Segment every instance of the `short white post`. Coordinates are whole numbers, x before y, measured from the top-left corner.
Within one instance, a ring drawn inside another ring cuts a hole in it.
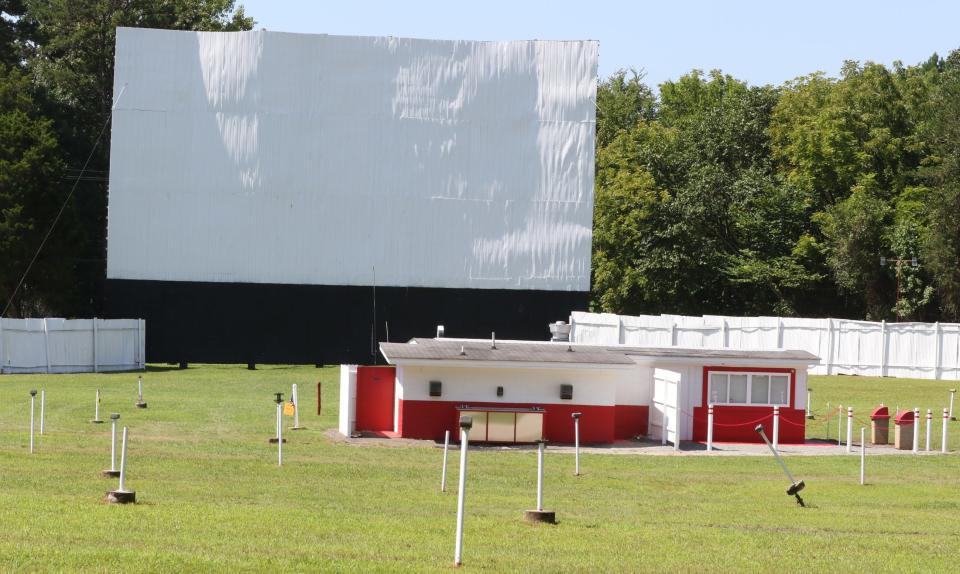
[[[117,426],[118,414],[112,414],[111,417],[112,422],[111,441],[111,464],[110,468],[111,472],[116,472],[116,466]]]
[[[462,549],[465,496],[465,482],[467,467],[467,456],[469,440],[468,434],[472,424],[472,417],[466,416],[461,416],[460,420],[461,436],[460,446],[461,450],[459,478],[459,484],[457,514],[456,539],[455,554],[455,565],[459,567],[462,563]]]
[[[299,407],[298,390],[298,386],[295,382],[292,385],[291,397],[294,407],[294,424],[293,429],[300,429],[299,418]]]
[[[956,392],[956,388],[950,390],[949,416],[951,420],[956,420],[953,413],[954,401],[955,396]]]
[[[778,450],[779,436],[779,423],[780,425],[779,417],[780,415],[779,410],[779,406],[773,406],[773,418],[772,443],[774,450]]]
[[[848,407],[847,414],[847,423],[846,446],[846,452],[851,454],[852,450],[852,444],[853,422],[853,407]]]
[[[122,436],[121,459],[120,467],[119,488],[119,492],[126,492],[125,485],[125,469],[127,453],[127,445],[128,431],[127,427],[124,426]]]
[[[860,475],[860,484],[863,485],[865,484],[865,428],[861,426],[861,440]]]
[[[707,451],[709,452],[713,450],[713,438],[714,416],[714,407],[712,403],[708,407],[707,437]]]
[[[141,403],[143,402],[142,387],[142,377],[138,375],[138,402]]]
[[[920,412],[919,408],[915,408],[913,413],[914,415],[914,424],[915,426],[913,435],[912,452],[916,455],[919,451],[919,438],[921,421],[920,416]]]
[[[807,419],[812,419],[813,417],[811,410],[811,389],[807,389],[807,396],[806,411],[805,415]]]
[[[30,402],[30,424],[29,447],[29,451],[31,454],[34,453],[34,425],[35,397],[37,393],[36,389],[29,392],[31,397]]]
[[[538,466],[537,489],[537,511],[543,512],[543,468],[544,446],[544,441],[538,441]]]
[[[931,440],[932,418],[932,409],[928,408],[927,413],[926,428],[925,447],[925,451],[928,452],[931,450]]]
[[[100,399],[100,392],[99,388],[96,389],[95,404],[95,417],[91,422],[96,423],[100,423],[104,422],[100,419],[99,413]]]
[[[41,390],[40,393],[41,398],[40,419],[40,427],[39,434],[44,436],[45,422],[45,390]]]
[[[948,411],[945,407],[943,410],[942,433],[942,438],[941,453],[947,453],[947,442],[948,420]]]
[[[842,423],[843,419],[842,414],[843,410],[842,405],[838,405],[837,415],[838,421],[838,432],[837,436],[838,446],[842,446]]]
[[[282,466],[282,447],[283,443],[282,432],[282,402],[277,402],[277,433],[278,455],[278,466]]]
[[[441,492],[445,492],[445,484],[447,472],[447,465],[449,444],[450,430],[445,431],[444,445],[442,466],[441,485]]]
[[[579,424],[579,420],[582,415],[580,412],[575,412],[571,415],[574,420],[575,448],[575,475],[580,477],[580,445]]]

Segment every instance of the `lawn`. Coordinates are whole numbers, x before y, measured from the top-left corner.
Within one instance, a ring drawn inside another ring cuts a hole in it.
[[[136,374],[0,376],[0,572],[310,572],[447,571],[453,562],[456,490],[439,494],[440,448],[352,446],[330,440],[324,432],[337,425],[337,368],[201,366],[183,371],[156,366],[144,374],[146,410],[136,409]],[[793,473],[806,481],[809,509],[800,509],[785,494],[786,480],[769,457],[583,456],[584,476],[572,476],[573,456],[547,453],[545,505],[558,512],[558,526],[531,526],[519,518],[535,502],[536,458],[532,451],[471,451],[464,545],[464,570],[495,572],[844,572],[956,571],[960,550],[960,456],[899,456],[869,458],[868,486],[858,485],[858,457],[795,457],[787,460]],[[813,377],[815,411],[823,412],[827,401],[854,405],[860,414],[877,402],[941,409],[951,383],[845,377]],[[130,429],[128,486],[137,491],[138,505],[107,505],[102,496],[117,483],[97,476],[109,463],[109,424],[92,425],[94,390],[102,388],[102,419],[115,410]],[[306,430],[285,433],[284,467],[276,466],[276,447],[265,440],[274,433],[274,391],[288,392],[292,382],[300,383]],[[29,388],[47,389],[46,434],[38,439],[36,455],[28,455]],[[323,415],[314,415],[316,381],[323,381]],[[824,422],[810,421],[810,434],[823,436]],[[960,447],[960,425],[951,422],[951,439]],[[455,479],[457,456],[451,456],[451,485]]]

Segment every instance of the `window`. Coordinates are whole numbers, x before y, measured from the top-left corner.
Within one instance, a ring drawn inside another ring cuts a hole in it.
[[[715,404],[724,404],[784,406],[789,405],[789,376],[785,374],[766,373],[709,372],[708,402]]]

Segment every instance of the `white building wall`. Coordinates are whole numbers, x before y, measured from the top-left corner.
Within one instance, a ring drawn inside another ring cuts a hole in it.
[[[444,367],[410,366],[399,366],[402,371],[402,400],[431,400],[440,401],[506,403],[563,404],[611,406],[616,404],[618,385],[635,384],[637,370],[567,369],[456,367]],[[429,397],[429,383],[432,379],[442,381],[442,397]],[[573,399],[569,401],[559,399],[561,384],[571,384],[573,388]],[[496,397],[496,386],[504,386],[504,397]]]

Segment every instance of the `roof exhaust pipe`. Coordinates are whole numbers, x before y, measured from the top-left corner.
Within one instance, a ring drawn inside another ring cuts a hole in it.
[[[445,329],[443,325],[437,325],[436,330],[436,338],[442,338],[444,337]]]
[[[496,350],[496,339],[495,332],[491,332],[491,348],[492,350]]]
[[[549,328],[551,335],[551,342],[569,342],[570,338],[571,325],[568,324],[564,321],[558,321],[549,324]]]

